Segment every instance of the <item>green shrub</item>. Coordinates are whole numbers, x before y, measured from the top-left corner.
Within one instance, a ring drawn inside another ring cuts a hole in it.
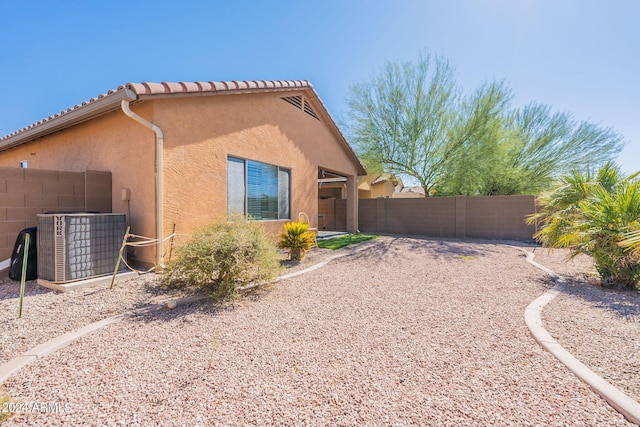
[[[238,287],[254,282],[268,281],[275,277],[279,268],[279,257],[277,249],[259,224],[253,221],[247,221],[240,217],[235,217],[224,223],[214,224],[197,231],[190,240],[178,249],[177,258],[167,264],[161,275],[161,284],[172,287],[194,287],[211,289],[217,300],[231,299],[237,295]]]
[[[624,289],[638,289],[640,285],[640,251],[636,250],[640,242],[634,240],[635,233],[639,233],[640,227],[640,181],[637,174],[626,177],[614,164],[607,164],[595,174],[575,172],[570,175],[562,177],[560,184],[556,189],[542,194],[538,200],[540,208],[537,213],[529,216],[527,220],[530,224],[538,224],[540,230],[534,235],[545,247],[570,249],[571,255],[586,254],[593,258],[603,286]]]
[[[0,386],[0,425],[9,418],[10,418],[13,412],[7,411],[3,411],[1,410],[11,403],[11,398],[8,392],[4,386]]]
[[[309,224],[302,222],[294,222],[296,221],[284,224],[284,232],[280,232],[280,241],[278,246],[283,249],[288,249],[291,260],[299,260],[303,258],[306,251],[310,249],[315,239],[315,235],[312,231],[308,231]]]
[[[602,280],[601,282],[602,286],[622,289],[637,289],[640,282],[640,254],[623,249],[620,244],[620,233],[602,233],[596,236],[590,248],[590,252],[593,257],[596,269]]]

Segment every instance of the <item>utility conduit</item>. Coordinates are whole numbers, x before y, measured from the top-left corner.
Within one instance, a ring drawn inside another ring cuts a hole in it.
[[[158,241],[158,246],[156,250],[156,264],[160,267],[164,267],[163,259],[164,247],[162,238],[163,234],[163,134],[161,128],[133,112],[130,108],[130,101],[126,100],[121,100],[121,107],[124,113],[129,117],[149,128],[156,134],[155,155],[156,201],[156,238]]]

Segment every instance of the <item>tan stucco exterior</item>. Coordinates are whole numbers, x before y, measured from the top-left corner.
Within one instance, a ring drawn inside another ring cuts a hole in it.
[[[378,174],[368,174],[365,176],[360,177],[358,187],[358,197],[361,199],[384,198],[393,197],[397,185],[400,181],[394,178],[389,174],[380,175]]]
[[[302,91],[226,94],[154,98],[131,104],[131,110],[160,127],[164,135],[163,236],[169,235],[174,226],[177,234],[175,243],[179,245],[198,227],[225,219],[227,212],[227,156],[255,160],[291,169],[291,215],[296,219],[299,211],[307,212],[313,227],[317,226],[318,176],[319,167],[347,176],[347,197],[349,201],[347,228],[351,231],[357,230],[357,193],[356,178],[362,167],[353,158],[332,126],[323,106]],[[133,233],[155,237],[155,135],[151,130],[117,110],[0,152],[0,166],[17,166],[21,160],[28,160],[29,168],[68,171],[98,170],[111,172],[113,178],[112,187],[113,212],[127,213]],[[306,96],[320,120],[282,100],[282,96]],[[153,262],[155,255],[154,249],[138,250],[135,255],[140,261]],[[285,220],[263,222],[269,232],[280,231]],[[123,189],[129,190],[130,201],[122,201]]]
[[[148,130],[127,117],[121,112],[114,112],[5,151],[0,152],[0,166],[17,166],[21,160],[28,160],[29,169],[42,169],[75,172],[83,172],[89,169],[112,172],[112,211],[118,213],[130,213],[129,221],[136,234],[154,236],[154,210],[155,197],[153,185],[154,181],[153,134]],[[130,189],[130,209],[122,199],[121,191],[124,187]],[[151,104],[139,106],[147,115],[153,111]],[[147,254],[141,253],[142,261],[147,261],[151,251],[147,250]]]
[[[358,195],[359,199],[392,198],[424,198],[424,194],[421,190],[421,187],[404,187],[402,180],[387,173],[382,175],[376,174],[369,174],[359,177],[358,184]]]

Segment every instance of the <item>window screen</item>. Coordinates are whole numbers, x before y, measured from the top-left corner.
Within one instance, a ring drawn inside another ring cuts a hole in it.
[[[229,157],[228,162],[227,199],[228,205],[228,214],[245,214],[245,164],[244,160]]]
[[[228,213],[244,213],[256,220],[290,219],[290,170],[260,162],[228,157]]]

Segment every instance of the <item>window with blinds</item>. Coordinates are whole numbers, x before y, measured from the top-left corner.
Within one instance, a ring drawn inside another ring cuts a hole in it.
[[[264,163],[250,160],[228,157],[228,175],[227,190],[228,214],[240,213],[257,220],[290,219],[290,170]]]

